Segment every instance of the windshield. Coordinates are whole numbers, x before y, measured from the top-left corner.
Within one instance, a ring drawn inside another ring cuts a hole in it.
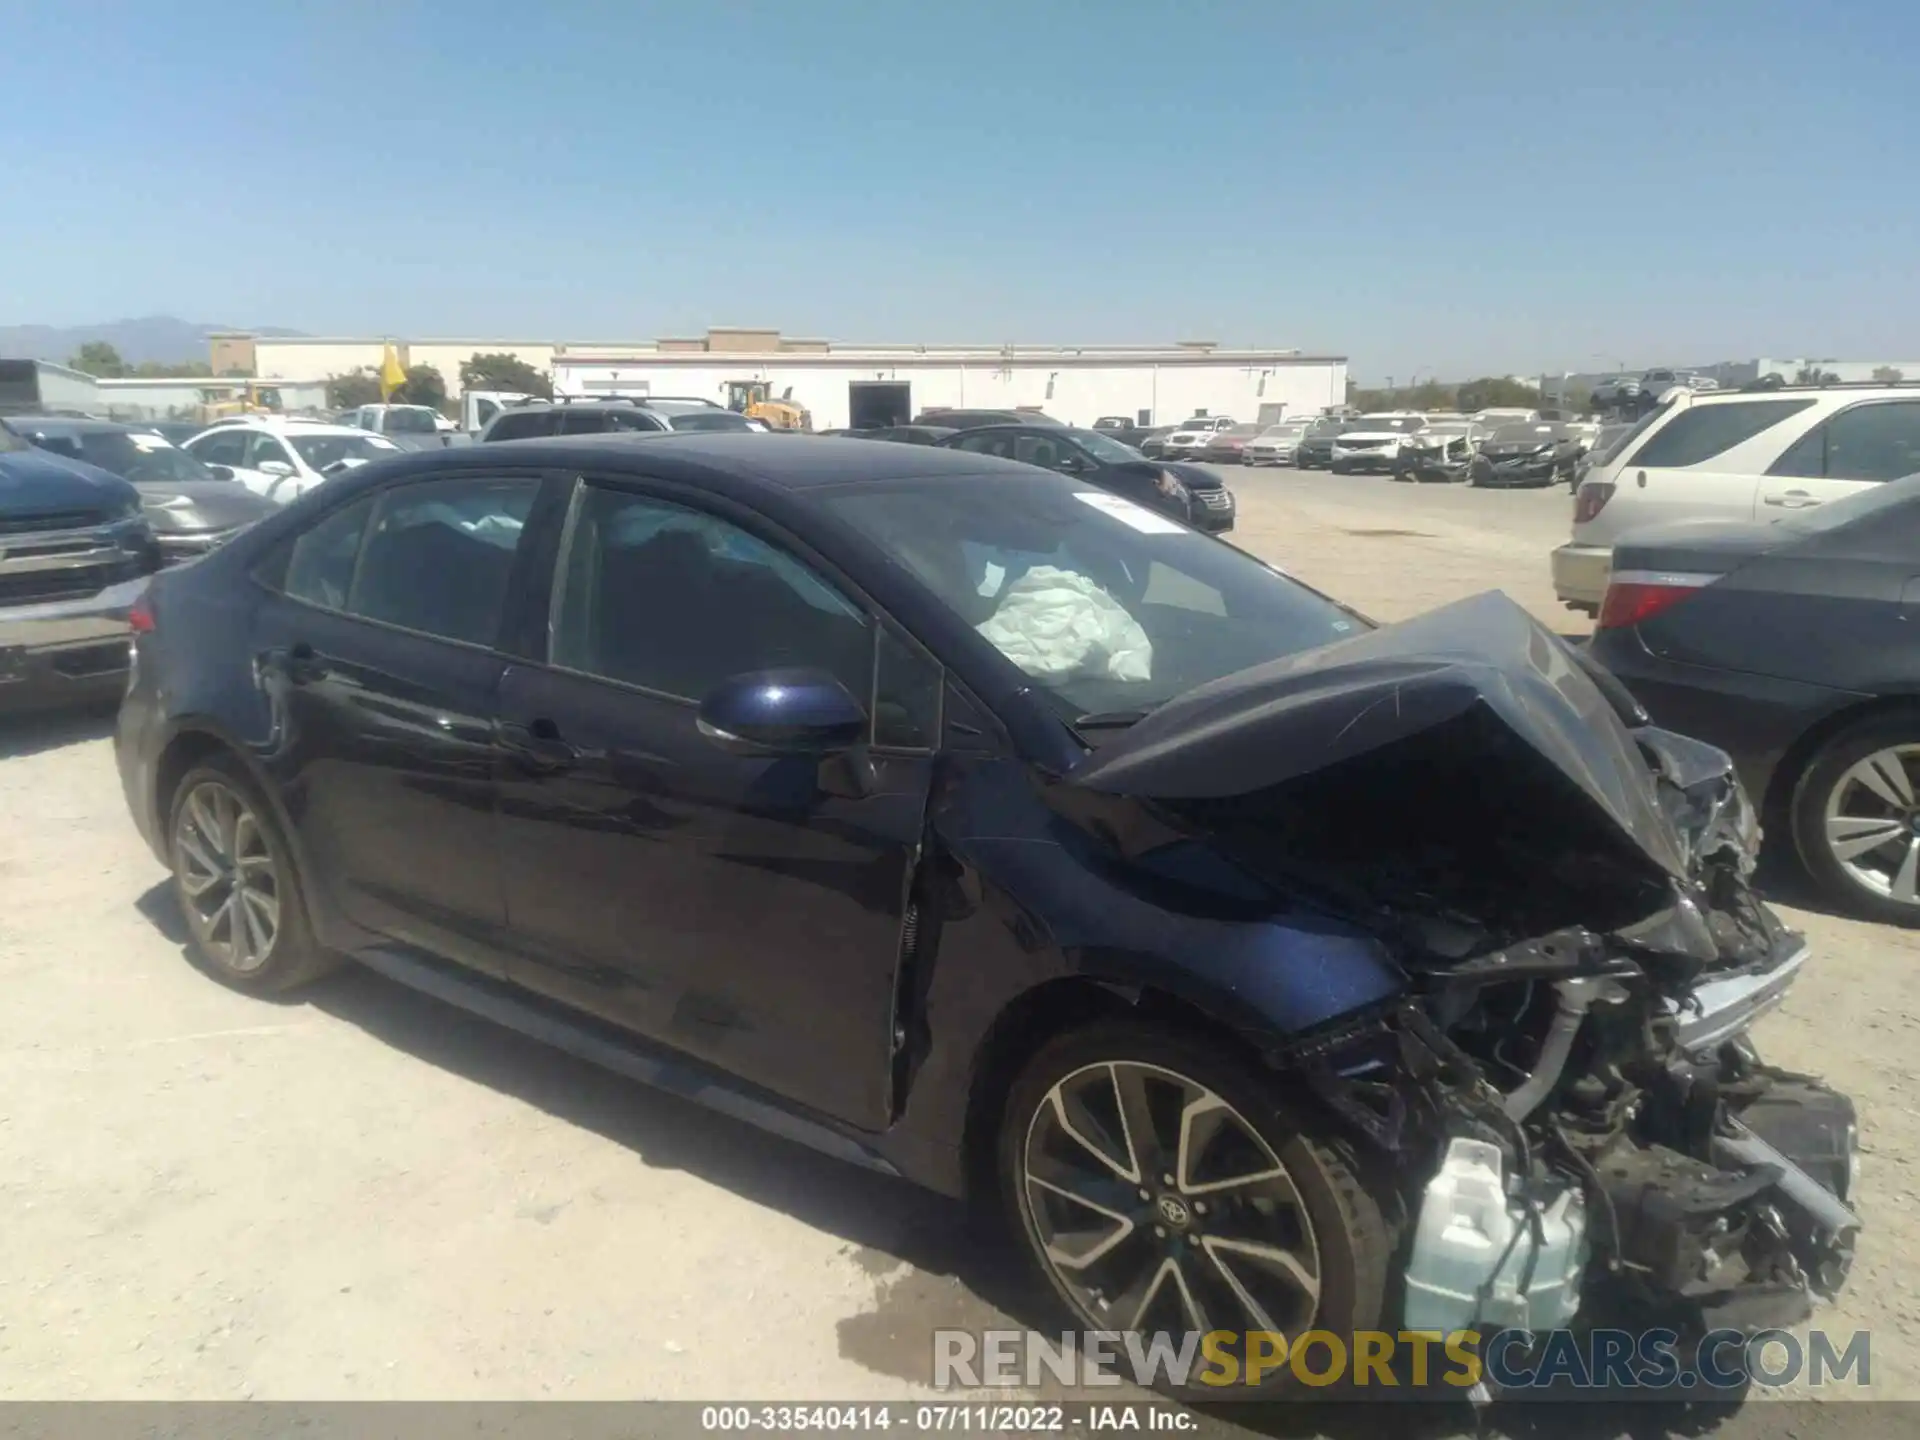
[[[1097,713],[1147,711],[1190,689],[1248,667],[1347,638],[1368,628],[1363,619],[1246,554],[1112,494],[1059,476],[985,476],[959,484],[943,481],[861,485],[823,494],[816,500],[909,567],[928,590],[1028,676],[1066,719]]]
[[[386,412],[384,428],[388,433],[431,434],[437,433],[436,412],[424,407],[394,407]]]
[[[1184,421],[1178,426],[1178,430],[1186,432],[1203,431],[1210,431],[1216,428],[1214,420],[1201,418]]]
[[[80,433],[71,438],[79,450],[79,457],[87,463],[119,475],[133,482],[186,482],[213,481],[218,478],[201,462],[158,435],[109,432]]]
[[[1140,451],[1095,431],[1074,429],[1068,432],[1072,438],[1097,460],[1104,464],[1122,464],[1140,461],[1144,458]]]
[[[304,435],[292,434],[286,438],[304,462],[313,469],[321,470],[345,460],[369,461],[392,456],[399,448],[375,435]]]
[[[1350,431],[1358,432],[1405,431],[1420,428],[1424,423],[1415,417],[1393,416],[1362,416],[1349,426]]]
[[[725,410],[695,411],[673,416],[669,422],[673,430],[685,432],[716,431],[752,431],[758,427],[741,415]]]
[[[1505,424],[1495,430],[1490,438],[1492,443],[1508,446],[1520,444],[1541,445],[1552,442],[1559,435],[1556,425],[1544,424]]]

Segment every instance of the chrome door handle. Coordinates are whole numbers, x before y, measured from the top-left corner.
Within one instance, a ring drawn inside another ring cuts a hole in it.
[[[1766,505],[1784,508],[1805,508],[1818,505],[1820,501],[1803,490],[1792,490],[1776,495],[1764,496],[1763,501]]]

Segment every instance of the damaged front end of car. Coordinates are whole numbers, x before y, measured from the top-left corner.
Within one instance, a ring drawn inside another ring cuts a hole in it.
[[[1406,976],[1402,994],[1303,1035],[1268,1037],[1267,1058],[1311,1090],[1400,1176],[1406,1329],[1553,1329],[1620,1305],[1696,1332],[1795,1324],[1844,1284],[1861,1222],[1851,1207],[1856,1147],[1852,1102],[1814,1079],[1765,1065],[1747,1031],[1786,996],[1809,952],[1749,888],[1758,831],[1752,807],[1720,751],[1653,728],[1619,688],[1503,596],[1487,595],[1205,686],[1162,707],[1094,755],[1066,781],[1083,805],[1127,806],[1211,847],[1305,905],[1367,928]]]

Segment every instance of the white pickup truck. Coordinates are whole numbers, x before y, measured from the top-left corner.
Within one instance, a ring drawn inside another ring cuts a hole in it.
[[[381,435],[404,449],[420,450],[441,448],[450,443],[458,428],[430,406],[401,404],[374,404],[361,406],[340,416],[339,424]]]

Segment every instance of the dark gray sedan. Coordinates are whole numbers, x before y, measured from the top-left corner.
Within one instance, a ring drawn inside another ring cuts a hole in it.
[[[1584,449],[1581,434],[1562,423],[1541,421],[1506,425],[1494,431],[1482,445],[1470,464],[1469,478],[1474,487],[1532,487],[1571,482]]]
[[[1920,925],[1920,647],[1914,636],[1920,605],[1920,474],[1872,487],[1776,522],[1687,521],[1631,532],[1619,539],[1591,653],[1619,678],[1662,726],[1701,738],[1729,752],[1765,818],[1768,844],[1787,844],[1833,902],[1871,918]]]

